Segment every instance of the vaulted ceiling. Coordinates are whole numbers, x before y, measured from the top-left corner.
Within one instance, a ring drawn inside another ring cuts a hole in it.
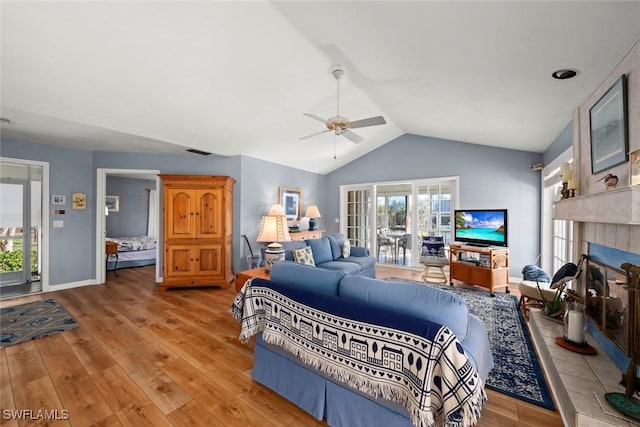
[[[0,125],[3,137],[101,151],[181,152],[190,147],[226,157],[241,154],[324,174],[406,133],[542,153],[570,121],[572,113],[640,37],[640,1],[402,2],[398,1],[246,2],[201,1],[197,2],[20,2],[4,1],[0,4],[1,34],[1,115],[15,123]],[[346,70],[340,84],[340,114],[354,120],[382,114],[388,124],[354,130],[366,140],[358,145],[328,132],[302,141],[298,138],[324,129],[324,124],[301,114],[307,112],[325,118],[336,115],[336,82],[329,70],[338,63]],[[551,73],[560,68],[576,68],[581,74],[570,80],[553,80]]]

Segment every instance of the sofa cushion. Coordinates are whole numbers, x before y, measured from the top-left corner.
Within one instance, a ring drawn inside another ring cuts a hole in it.
[[[345,262],[342,258],[336,261],[329,261],[318,265],[318,267],[325,269],[334,270],[340,270],[344,271],[348,275],[357,275],[361,272],[362,268],[358,263],[352,262]]]
[[[287,285],[290,285],[305,289],[330,295],[337,295],[340,282],[347,274],[341,270],[332,270],[284,261],[276,263],[272,268],[270,275],[270,280]]]
[[[315,266],[315,264],[312,249],[309,245],[304,248],[292,250],[294,261],[298,263],[306,265]]]
[[[345,235],[341,233],[332,233],[325,236],[330,242],[332,253],[332,259],[335,260],[343,256],[342,249],[345,242],[347,240]]]
[[[355,256],[351,256],[347,258],[340,258],[334,262],[339,263],[355,263],[359,265],[361,270],[365,270],[374,266],[376,261],[374,257],[365,256],[361,257]]]
[[[322,237],[322,238],[306,240],[306,244],[312,248],[314,259],[316,265],[331,261],[334,259],[329,239],[326,237]]]
[[[282,245],[285,252],[285,259],[289,261],[294,261],[292,250],[304,248],[308,245],[303,241],[289,241],[287,242],[281,242]],[[263,260],[264,258],[264,253],[263,255]]]
[[[461,342],[467,335],[469,317],[469,310],[463,298],[455,294],[429,286],[404,282],[387,281],[359,276],[346,276],[340,283],[338,296],[363,302],[375,307],[380,307],[431,321],[449,327]]]

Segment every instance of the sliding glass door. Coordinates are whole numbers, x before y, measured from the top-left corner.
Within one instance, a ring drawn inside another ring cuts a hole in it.
[[[353,245],[367,247],[377,258],[378,263],[391,265],[418,266],[422,239],[425,236],[442,236],[447,246],[451,241],[451,220],[457,201],[458,177],[447,177],[403,182],[384,182],[368,184],[343,186],[341,190],[341,230],[349,239]]]

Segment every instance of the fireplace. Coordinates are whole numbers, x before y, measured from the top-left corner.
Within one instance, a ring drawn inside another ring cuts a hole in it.
[[[626,372],[629,362],[629,349],[628,334],[630,325],[640,320],[634,318],[633,313],[629,313],[628,289],[626,273],[622,268],[622,264],[629,263],[640,266],[640,254],[624,251],[593,243],[588,243],[588,261],[580,292],[585,298],[589,319],[589,331],[622,373]]]

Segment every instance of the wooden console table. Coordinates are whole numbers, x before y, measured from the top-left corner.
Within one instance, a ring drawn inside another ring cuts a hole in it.
[[[508,288],[509,274],[509,249],[505,247],[479,247],[452,243],[450,247],[450,283],[452,286],[454,279],[467,283],[487,288],[492,296],[494,296],[493,291],[495,287],[506,286],[506,293],[510,292]]]
[[[291,241],[292,240],[305,240],[312,239],[321,238],[325,230],[314,230],[312,231],[306,231],[290,232]]]
[[[238,272],[236,275],[235,284],[235,288],[238,293],[247,280],[257,277],[257,278],[268,279],[270,278],[269,273],[265,271],[264,267],[261,267],[253,269]]]

